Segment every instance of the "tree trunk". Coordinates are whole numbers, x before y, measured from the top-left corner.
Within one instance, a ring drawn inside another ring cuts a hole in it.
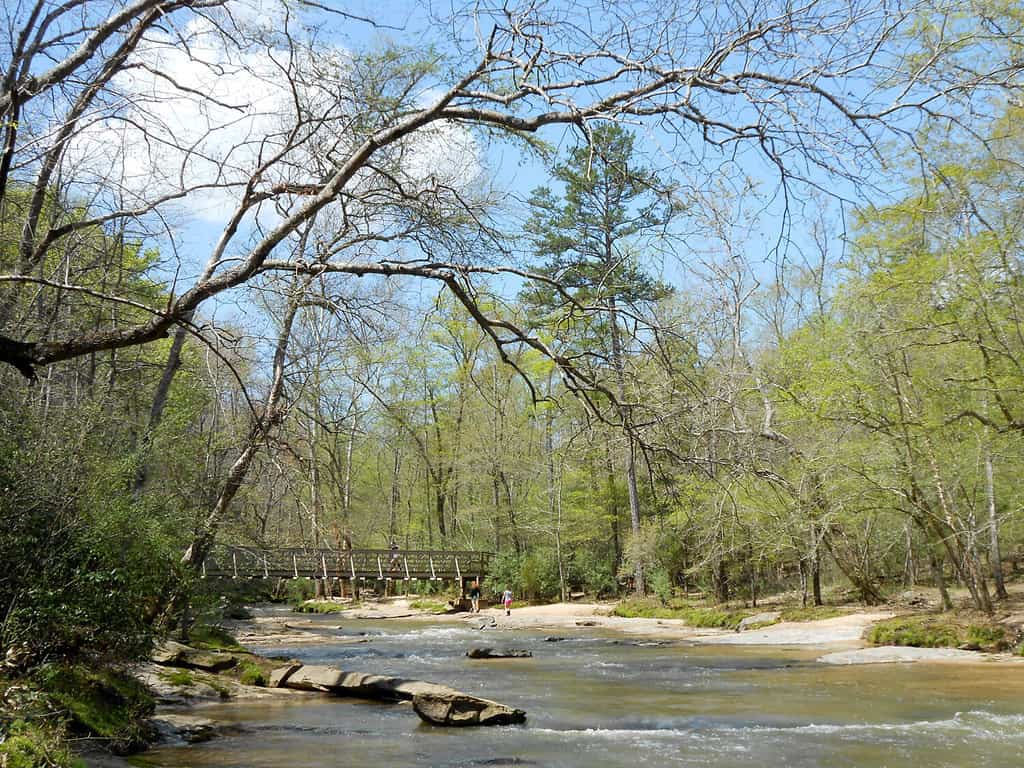
[[[626,396],[623,352],[617,319],[615,297],[610,295],[607,302],[609,313],[612,359],[613,366],[615,371],[617,395],[619,401],[624,435],[627,442],[627,487],[630,509],[631,529],[634,537],[639,537],[641,533],[641,515],[636,473],[636,447],[631,427],[631,419],[628,409],[625,405]],[[637,595],[646,594],[644,565],[639,559],[635,565],[634,586]]]
[[[986,497],[990,538],[989,547],[989,560],[997,599],[1007,599],[1008,595],[1005,585],[1001,562],[1001,553],[999,535],[999,527],[995,495],[993,462],[990,446],[986,445],[985,454],[985,469]]]

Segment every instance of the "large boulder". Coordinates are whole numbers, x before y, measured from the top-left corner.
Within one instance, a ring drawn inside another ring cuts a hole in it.
[[[165,641],[154,649],[151,654],[151,660],[159,665],[200,670],[217,673],[233,668],[239,663],[238,657],[229,653],[201,650],[173,641]]]
[[[516,724],[525,722],[527,714],[523,710],[511,708],[496,702],[460,693],[454,692],[449,694],[433,693],[421,693],[413,697],[413,708],[422,720],[435,725],[464,727],[469,726],[484,726]]]
[[[285,666],[274,669],[269,676],[268,687],[275,688],[284,688],[289,678],[304,666],[299,662],[294,662]]]
[[[495,659],[518,658],[531,658],[532,654],[530,651],[521,649],[504,649],[482,648],[471,648],[465,655],[471,659]]]
[[[233,668],[238,665],[239,661],[238,657],[227,653],[215,652],[193,651],[185,656],[181,665],[187,668],[196,669],[213,673],[219,673]]]

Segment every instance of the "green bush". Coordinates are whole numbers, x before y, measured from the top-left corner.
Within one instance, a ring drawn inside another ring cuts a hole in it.
[[[301,578],[289,580],[286,587],[287,601],[294,606],[313,598],[315,594],[315,585],[313,580],[308,578]]]
[[[448,603],[435,600],[425,599],[418,599],[410,602],[410,608],[437,614],[448,612],[449,608]]]
[[[957,647],[960,643],[959,634],[954,627],[927,617],[899,617],[877,623],[870,629],[867,640],[876,645],[887,645],[921,647]]]
[[[189,643],[194,647],[209,650],[240,652],[246,651],[229,632],[219,626],[211,625],[195,625],[189,631]]]
[[[993,624],[964,624],[954,616],[941,616],[927,615],[898,617],[876,623],[868,633],[867,639],[875,645],[891,645],[921,647],[956,647],[966,644],[976,645],[980,647],[995,650],[1007,647],[1008,641],[1005,627]]]
[[[670,575],[664,568],[656,568],[649,574],[647,579],[649,588],[652,594],[666,604],[674,595],[672,580]]]
[[[782,611],[779,620],[787,622],[806,622],[834,618],[839,616],[846,615],[847,611],[833,606],[809,606],[798,608],[789,608]]]
[[[613,565],[614,555],[611,551],[605,552],[584,549],[572,552],[567,558],[567,581],[571,587],[580,587],[586,592],[593,594],[599,597],[609,597],[618,593],[619,585],[616,579]]]
[[[161,513],[131,499],[121,466],[88,467],[82,459],[21,449],[0,430],[0,562],[4,562],[4,577],[0,582],[0,602],[5,608],[5,619],[0,630],[0,647],[25,646],[31,658],[72,659],[80,657],[137,658],[147,654],[152,642],[151,614],[160,596],[172,590],[180,552],[172,537],[162,529]]]
[[[682,620],[691,627],[737,629],[742,620],[752,614],[746,611],[732,611],[710,608],[704,608],[682,605],[663,605],[659,600],[648,598],[636,598],[621,601],[613,611],[613,615],[631,618],[657,618]]]
[[[245,662],[240,669],[239,680],[242,684],[263,687],[267,686],[267,678],[261,668],[256,664],[252,662]]]
[[[176,669],[172,670],[162,671],[158,675],[164,680],[175,687],[191,687],[195,682],[195,677],[189,670],[181,669]]]
[[[6,729],[6,737],[0,745],[0,766],[7,768],[77,768],[85,764],[73,758],[63,741],[58,730],[22,720],[15,720]]]
[[[987,647],[997,649],[1005,649],[1009,644],[1005,627],[997,625],[976,625],[972,624],[967,627],[966,632],[966,639],[968,643],[975,644],[982,647]]]

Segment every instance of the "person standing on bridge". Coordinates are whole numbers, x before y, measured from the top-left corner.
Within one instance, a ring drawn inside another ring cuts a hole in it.
[[[399,551],[399,544],[395,541],[391,541],[390,554],[389,571],[397,571],[399,568],[399,562],[400,558]]]

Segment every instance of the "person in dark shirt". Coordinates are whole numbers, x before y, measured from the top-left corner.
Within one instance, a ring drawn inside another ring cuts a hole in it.
[[[469,593],[469,596],[471,600],[471,611],[475,613],[479,613],[479,604],[481,592],[478,582],[474,581],[471,586]]]

